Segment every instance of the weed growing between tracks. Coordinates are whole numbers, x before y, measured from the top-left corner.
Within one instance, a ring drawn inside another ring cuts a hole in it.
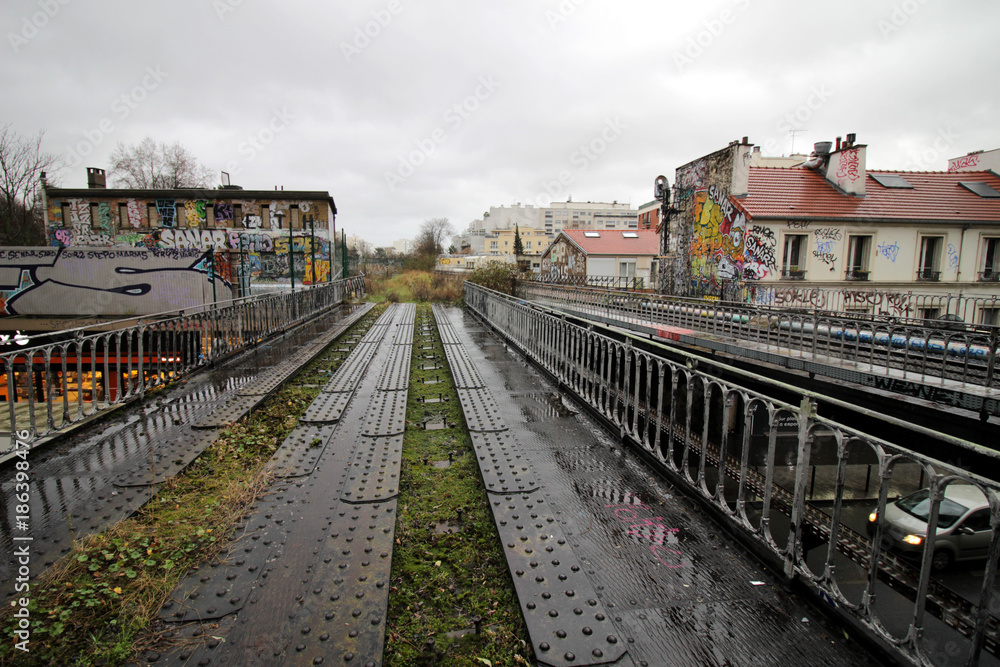
[[[149,631],[161,606],[187,570],[218,555],[224,548],[233,526],[245,515],[256,498],[266,489],[269,481],[262,468],[334,371],[348,354],[335,351],[336,341],[253,414],[221,431],[220,436],[186,470],[164,483],[151,501],[132,517],[101,533],[75,541],[72,552],[32,583],[30,654],[15,650],[13,640],[0,644],[0,664],[51,666],[123,665],[157,636]],[[367,330],[382,309],[377,307],[342,337]],[[16,622],[7,608],[2,624],[4,636],[11,639]]]
[[[387,628],[385,664],[390,667],[408,667],[416,664],[481,665],[529,665],[532,652],[491,514],[474,453],[429,305],[418,305],[408,402]],[[445,424],[443,429],[425,430],[425,420]],[[441,369],[424,369],[435,364]],[[424,382],[437,379],[435,385]]]

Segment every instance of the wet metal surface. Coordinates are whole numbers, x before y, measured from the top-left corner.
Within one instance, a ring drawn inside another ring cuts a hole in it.
[[[506,432],[472,433],[484,477],[490,485],[491,463],[503,472],[529,473],[542,484],[531,493],[489,494],[537,659],[544,664],[603,664],[621,656],[620,665],[867,665],[875,663],[839,634],[829,634],[812,612],[774,586],[758,586],[751,582],[774,580],[756,561],[730,547],[697,504],[651,475],[648,468],[585,415],[556,407],[552,399],[554,389],[518,357],[457,310],[436,311],[436,316],[447,315],[488,387],[503,387],[492,395],[499,418],[510,427]],[[504,458],[484,458],[487,438],[500,439],[490,446]]]
[[[65,437],[42,450],[32,452],[30,499],[32,578],[71,550],[72,540],[102,530],[133,513],[154,495],[158,484],[192,460],[216,436],[214,429],[194,430],[191,425],[207,419],[246,385],[293,355],[315,348],[322,338],[344,330],[350,310],[331,312],[311,323],[204,372],[194,374],[163,390],[161,394],[124,408],[105,421]],[[11,527],[15,520],[13,489],[15,469],[11,465],[0,471],[0,497],[4,502],[0,523],[0,580],[11,580],[14,565]],[[258,402],[261,397],[247,397],[248,401]]]
[[[321,392],[319,396],[312,402],[302,417],[300,421],[305,422],[333,423],[339,420],[346,409],[352,397],[353,392]]]
[[[267,466],[268,471],[273,472],[280,477],[298,477],[311,474],[327,446],[336,428],[334,424],[316,423],[301,423],[286,437],[272,457]]]
[[[295,479],[278,483],[246,521],[245,533],[223,560],[225,569],[205,582],[194,572],[174,593],[174,600],[160,614],[164,620],[190,621],[175,614],[191,607],[203,614],[208,612],[205,596],[225,601],[230,610],[205,637],[200,624],[179,624],[174,640],[185,643],[168,651],[168,664],[257,665],[380,665],[384,639],[403,430],[384,434],[376,431],[395,431],[397,422],[405,424],[406,390],[380,391],[399,368],[398,354],[409,358],[411,346],[403,338],[413,327],[393,326],[413,321],[414,307],[391,306],[366,336],[359,353],[371,355],[364,373],[349,372],[359,381],[352,386],[350,402],[339,421],[320,427],[333,430],[328,442],[320,451],[312,470]],[[376,428],[370,415],[380,413],[390,428]],[[227,605],[215,604],[216,614]],[[365,425],[374,427],[360,436]],[[304,428],[320,428],[316,423]]]

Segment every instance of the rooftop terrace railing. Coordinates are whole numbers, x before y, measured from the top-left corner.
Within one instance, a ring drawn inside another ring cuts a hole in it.
[[[950,381],[995,389],[1000,387],[997,371],[997,357],[1000,346],[1000,327],[849,312],[774,307],[734,302],[715,301],[528,282],[518,284],[518,296],[616,320],[681,327],[711,335],[750,342],[770,352],[796,355],[819,361],[832,358],[848,362],[854,368],[876,375],[895,375],[913,381]]]
[[[803,581],[847,623],[861,629],[908,665],[977,665],[984,652],[1000,655],[1000,593],[995,592],[997,560],[1000,555],[1000,484],[909,449],[904,445],[916,436],[979,457],[995,470],[1000,460],[998,452],[886,416],[671,348],[671,359],[656,354],[657,345],[601,326],[583,326],[532,304],[466,282],[464,299],[469,310],[500,334],[611,427],[642,450],[652,464],[690,494],[696,495],[761,555],[782,564],[786,579]],[[973,580],[962,595],[951,590],[936,573],[945,545],[938,543],[939,510],[947,488],[956,484],[975,486],[988,501],[988,527],[978,526],[986,565],[966,573]],[[893,497],[929,488],[927,530],[911,561],[886,548],[892,537],[884,516]],[[820,416],[817,411],[827,404],[888,423],[894,443]],[[663,544],[652,540],[651,554],[672,569],[692,566],[685,559],[683,539]],[[775,389],[775,395],[799,397],[789,403],[715,376],[714,369]]]
[[[364,276],[360,276],[294,291],[268,294],[45,334],[46,343],[0,355],[0,398],[8,404],[0,412],[0,431],[9,434],[10,444],[0,450],[0,462],[10,455],[16,445],[15,439],[29,443],[144,395],[147,391],[232,355],[342,303],[348,294],[364,294]]]

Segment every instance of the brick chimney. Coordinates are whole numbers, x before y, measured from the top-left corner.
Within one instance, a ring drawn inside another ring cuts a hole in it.
[[[866,175],[866,145],[855,143],[855,133],[846,134],[846,140],[838,146],[838,150],[831,152],[825,166],[820,168],[828,181],[849,195],[863,197],[866,193],[865,189]]]
[[[105,170],[98,168],[90,167],[87,168],[88,188],[91,189],[106,189],[106,175]]]

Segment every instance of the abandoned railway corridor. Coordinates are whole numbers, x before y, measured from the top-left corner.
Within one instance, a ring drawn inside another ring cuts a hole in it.
[[[405,304],[344,306],[163,390],[32,454],[33,574],[75,558],[97,582],[126,583],[129,578],[83,562],[87,534],[112,536],[119,522],[156,509],[185,475],[212,460],[221,441],[235,452],[231,428],[266,410],[268,396],[282,396],[282,436],[265,453],[253,500],[211,539],[201,531],[208,558],[189,560],[158,599],[132,664],[223,665],[539,664],[554,665],[875,665],[891,655],[902,662],[948,658],[956,664],[995,664],[995,619],[979,610],[994,586],[992,569],[956,582],[896,558],[865,536],[866,514],[896,491],[951,469],[820,418],[808,399],[792,404],[755,394],[655,355],[615,333],[573,327],[558,315],[470,285],[466,308]],[[6,502],[0,544],[14,553],[14,468],[0,470]],[[17,561],[0,563],[5,580],[15,578]],[[280,392],[297,383],[295,400]],[[36,631],[55,621],[36,617]]]

